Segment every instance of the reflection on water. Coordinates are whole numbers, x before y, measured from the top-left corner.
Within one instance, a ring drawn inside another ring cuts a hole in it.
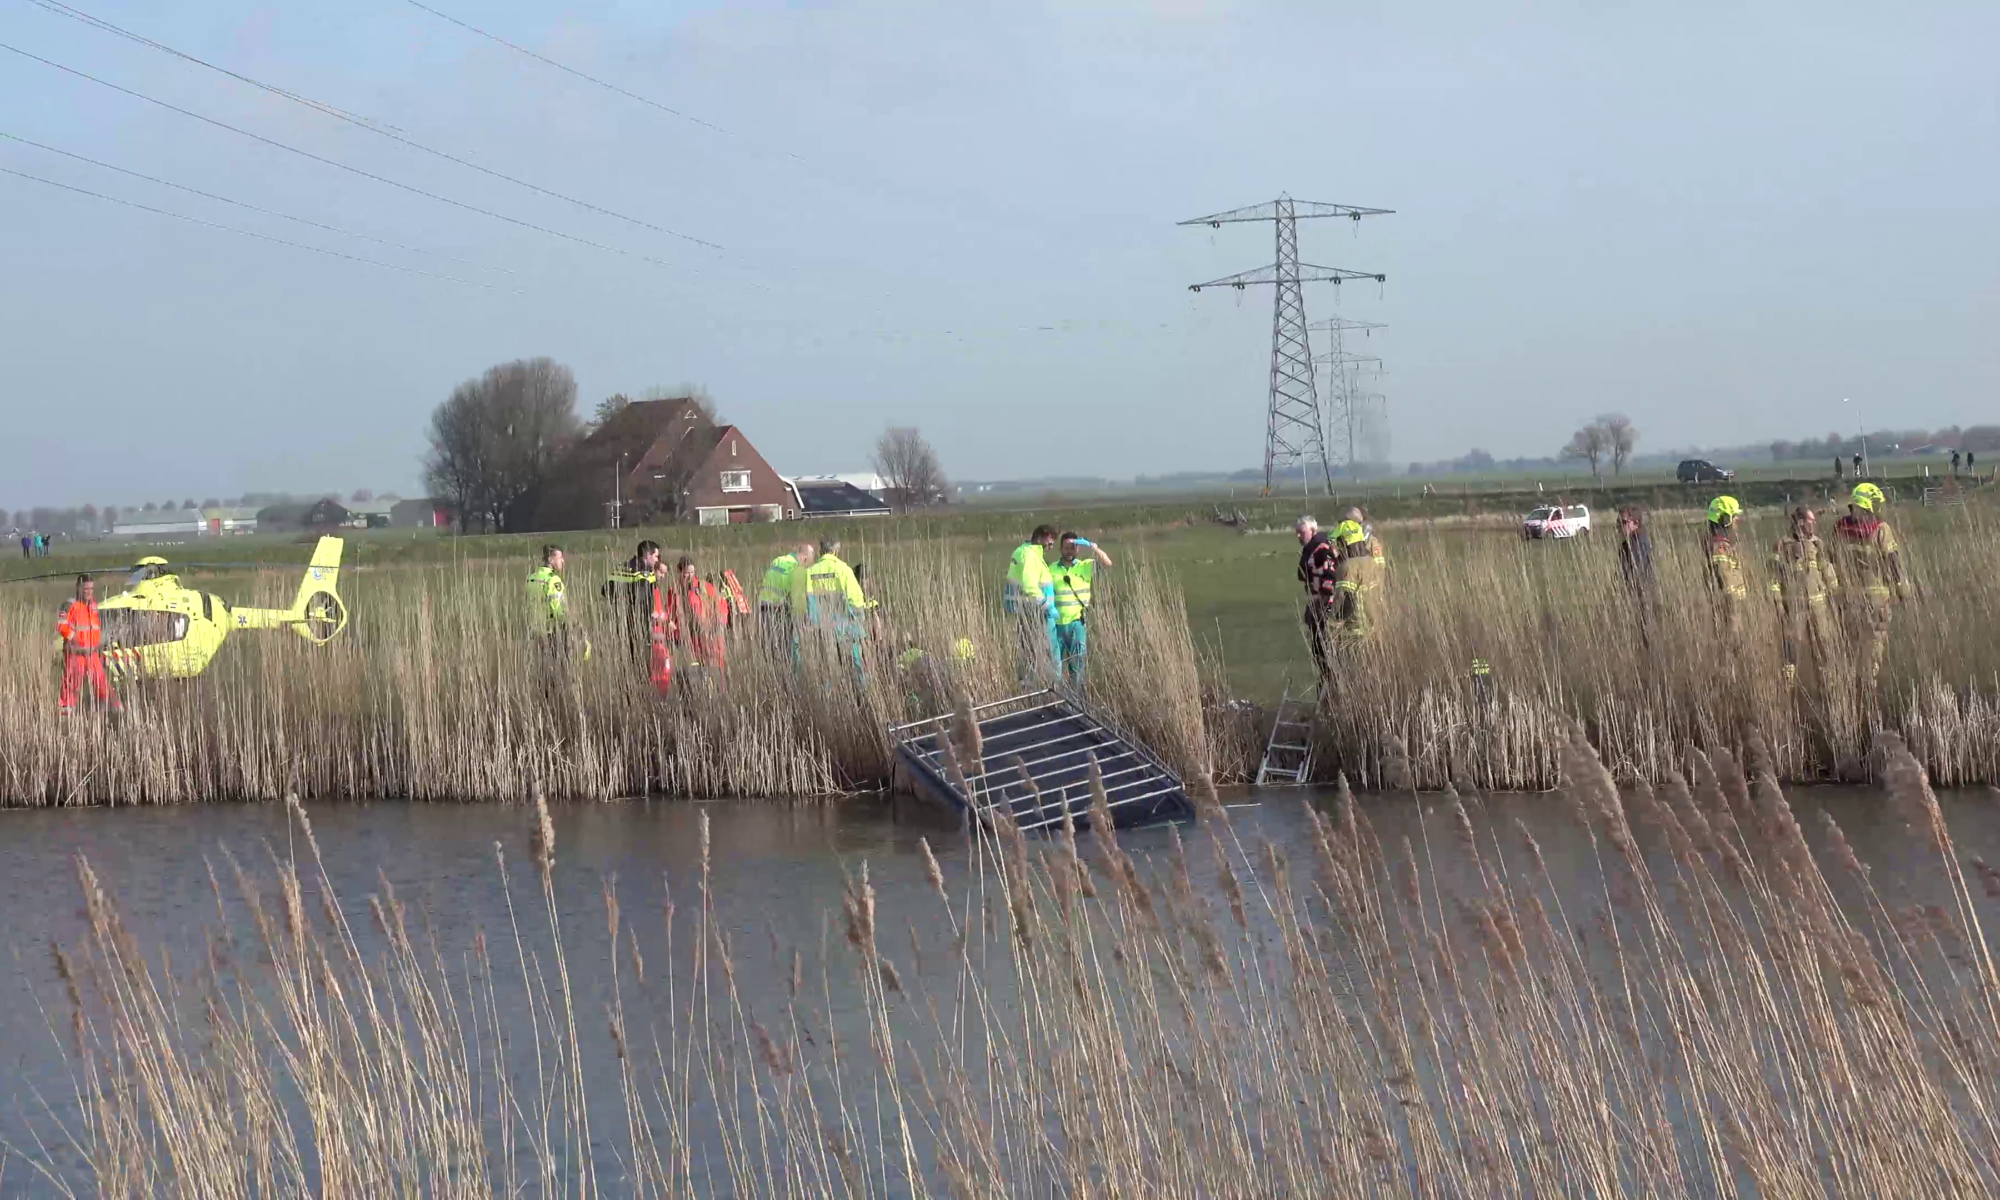
[[[713,905],[736,959],[736,981],[753,1012],[780,1009],[790,991],[795,950],[807,964],[818,1015],[852,1040],[862,1020],[852,971],[838,960],[841,888],[865,864],[877,897],[881,938],[917,979],[950,975],[948,922],[926,875],[918,839],[928,838],[955,893],[983,863],[957,828],[933,814],[859,799],[826,807],[747,803],[598,805],[558,810],[555,882],[587,1062],[613,1056],[603,1019],[612,974],[602,884],[614,879],[627,922],[651,941],[671,903],[685,915],[698,903],[699,813],[712,821]],[[237,867],[268,882],[272,857],[306,856],[302,838],[280,807],[199,806],[108,810],[29,810],[0,813],[0,888],[13,964],[0,988],[0,1042],[7,1056],[0,1094],[0,1133],[17,1146],[52,1129],[41,1104],[73,1119],[76,1093],[60,1044],[64,1005],[49,946],[78,944],[85,932],[73,861],[84,855],[121,906],[136,939],[177,965],[201,963],[206,932],[225,924],[245,928],[248,914],[234,877]],[[310,816],[331,884],[367,950],[377,949],[366,900],[391,888],[448,964],[468,963],[476,936],[503,940],[512,926],[496,843],[520,904],[531,890],[526,811],[492,806],[352,804],[318,806]],[[1891,904],[1940,902],[1943,888],[1891,805],[1867,789],[1800,789],[1791,796],[1811,839],[1824,837],[1816,810],[1834,815]],[[1595,844],[1555,796],[1491,797],[1483,815],[1504,848],[1518,847],[1517,820],[1538,840],[1554,885],[1579,914],[1605,904]],[[1407,847],[1446,887],[1470,867],[1464,847],[1436,801],[1363,800],[1380,843],[1393,860]],[[1265,838],[1299,861],[1309,856],[1304,792],[1232,796],[1230,856],[1254,856]],[[1942,797],[1962,855],[2000,862],[2000,808],[1982,793]],[[1216,890],[1212,827],[1185,830],[1197,894]],[[1142,861],[1163,859],[1169,833],[1156,829],[1123,835],[1124,849]],[[531,952],[547,945],[546,922],[523,918]],[[27,1174],[16,1163],[1,1178],[10,1195]],[[994,996],[1007,1001],[1006,980],[998,980]],[[596,1102],[619,1107],[615,1091]]]

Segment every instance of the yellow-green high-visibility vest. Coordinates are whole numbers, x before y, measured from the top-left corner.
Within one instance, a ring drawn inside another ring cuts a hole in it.
[[[761,584],[757,602],[760,606],[783,607],[789,603],[792,589],[792,577],[798,566],[797,554],[787,553],[773,560],[769,565]]]
[[[1049,569],[1053,580],[1057,625],[1068,625],[1084,619],[1092,603],[1092,587],[1095,563],[1093,559],[1079,558],[1067,564],[1060,562]]]
[[[1051,602],[1055,579],[1048,568],[1042,544],[1030,541],[1020,544],[1013,553],[1008,572],[1003,600],[1005,611],[1011,615],[1024,611],[1024,607],[1037,609]]]

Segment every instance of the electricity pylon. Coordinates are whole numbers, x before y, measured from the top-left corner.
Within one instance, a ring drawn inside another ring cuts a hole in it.
[[[1225,285],[1241,290],[1256,284],[1274,286],[1273,339],[1264,470],[1264,492],[1271,493],[1277,469],[1319,461],[1327,488],[1331,490],[1331,467],[1327,458],[1325,426],[1318,398],[1303,301],[1303,283],[1370,279],[1385,282],[1383,274],[1317,266],[1299,261],[1296,222],[1300,218],[1346,217],[1357,222],[1364,216],[1387,215],[1391,210],[1296,200],[1282,195],[1274,201],[1180,222],[1184,225],[1207,225],[1217,228],[1226,223],[1270,221],[1275,225],[1276,257],[1272,265],[1190,286],[1191,292]]]
[[[1323,409],[1331,454],[1339,458],[1351,476],[1358,461],[1356,443],[1362,439],[1358,432],[1373,405],[1384,400],[1381,393],[1361,391],[1361,374],[1371,363],[1378,373],[1382,365],[1381,357],[1351,352],[1347,348],[1346,335],[1356,330],[1369,337],[1374,330],[1386,328],[1385,324],[1337,317],[1309,324],[1307,330],[1326,332],[1331,352],[1314,357],[1314,362],[1328,368],[1328,394]]]

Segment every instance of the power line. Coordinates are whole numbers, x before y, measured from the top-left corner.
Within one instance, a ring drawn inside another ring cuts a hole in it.
[[[406,0],[414,7],[509,49],[590,83],[678,118],[727,136],[736,137],[730,130],[666,105],[548,57],[415,0]]]
[[[330,225],[241,201],[115,165],[0,130],[0,138],[16,142],[120,174],[240,208],[304,225],[309,227],[382,245],[406,252],[437,257],[477,269],[513,274],[512,269],[486,266],[449,255]]]
[[[679,270],[675,265],[635,252],[597,242],[502,214],[403,183],[287,144],[169,103],[31,53],[6,43],[0,43],[0,48],[74,76],[224,130],[355,175],[464,210],[568,241],[631,258],[671,270]]]
[[[217,230],[316,253],[360,264],[496,291],[502,290],[483,282],[467,280],[327,249],[238,228],[116,197],[0,166],[0,173],[93,198]],[[512,294],[523,294],[516,289]]]
[[[31,0],[46,11],[71,18],[101,30],[227,76],[264,91],[443,160],[535,192],[646,229],[715,250],[725,249],[718,243],[640,219],[515,177],[416,141],[349,112],[231,70],[96,17],[56,0]]]

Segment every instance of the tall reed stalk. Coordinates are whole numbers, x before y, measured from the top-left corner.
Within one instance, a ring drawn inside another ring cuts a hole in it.
[[[543,808],[529,820],[526,881],[502,852],[511,924],[448,956],[384,883],[360,929],[345,918],[300,808],[301,858],[233,875],[253,918],[247,945],[220,930],[203,964],[176,976],[134,942],[104,879],[79,860],[90,937],[56,950],[79,1115],[30,1164],[62,1189],[120,1196],[381,1195],[1470,1195],[1967,1196],[2000,1191],[1992,1078],[2000,1043],[2000,983],[1986,931],[2000,874],[1958,851],[1922,768],[1899,742],[1886,743],[1887,779],[1916,863],[1905,879],[1871,874],[1830,819],[1809,840],[1755,734],[1746,757],[1684,749],[1661,787],[1621,790],[1573,726],[1557,733],[1571,863],[1555,873],[1527,828],[1489,819],[1478,796],[1452,793],[1406,837],[1384,838],[1345,793],[1280,844],[1216,819],[1152,855],[1134,855],[1111,830],[1028,840],[1006,825],[945,864],[921,847],[928,889],[889,906],[856,863],[820,947],[770,947],[782,984],[753,991],[742,982],[744,916],[716,905],[706,819],[694,885],[640,907],[606,882],[600,932],[582,933],[551,868],[562,852]]]

